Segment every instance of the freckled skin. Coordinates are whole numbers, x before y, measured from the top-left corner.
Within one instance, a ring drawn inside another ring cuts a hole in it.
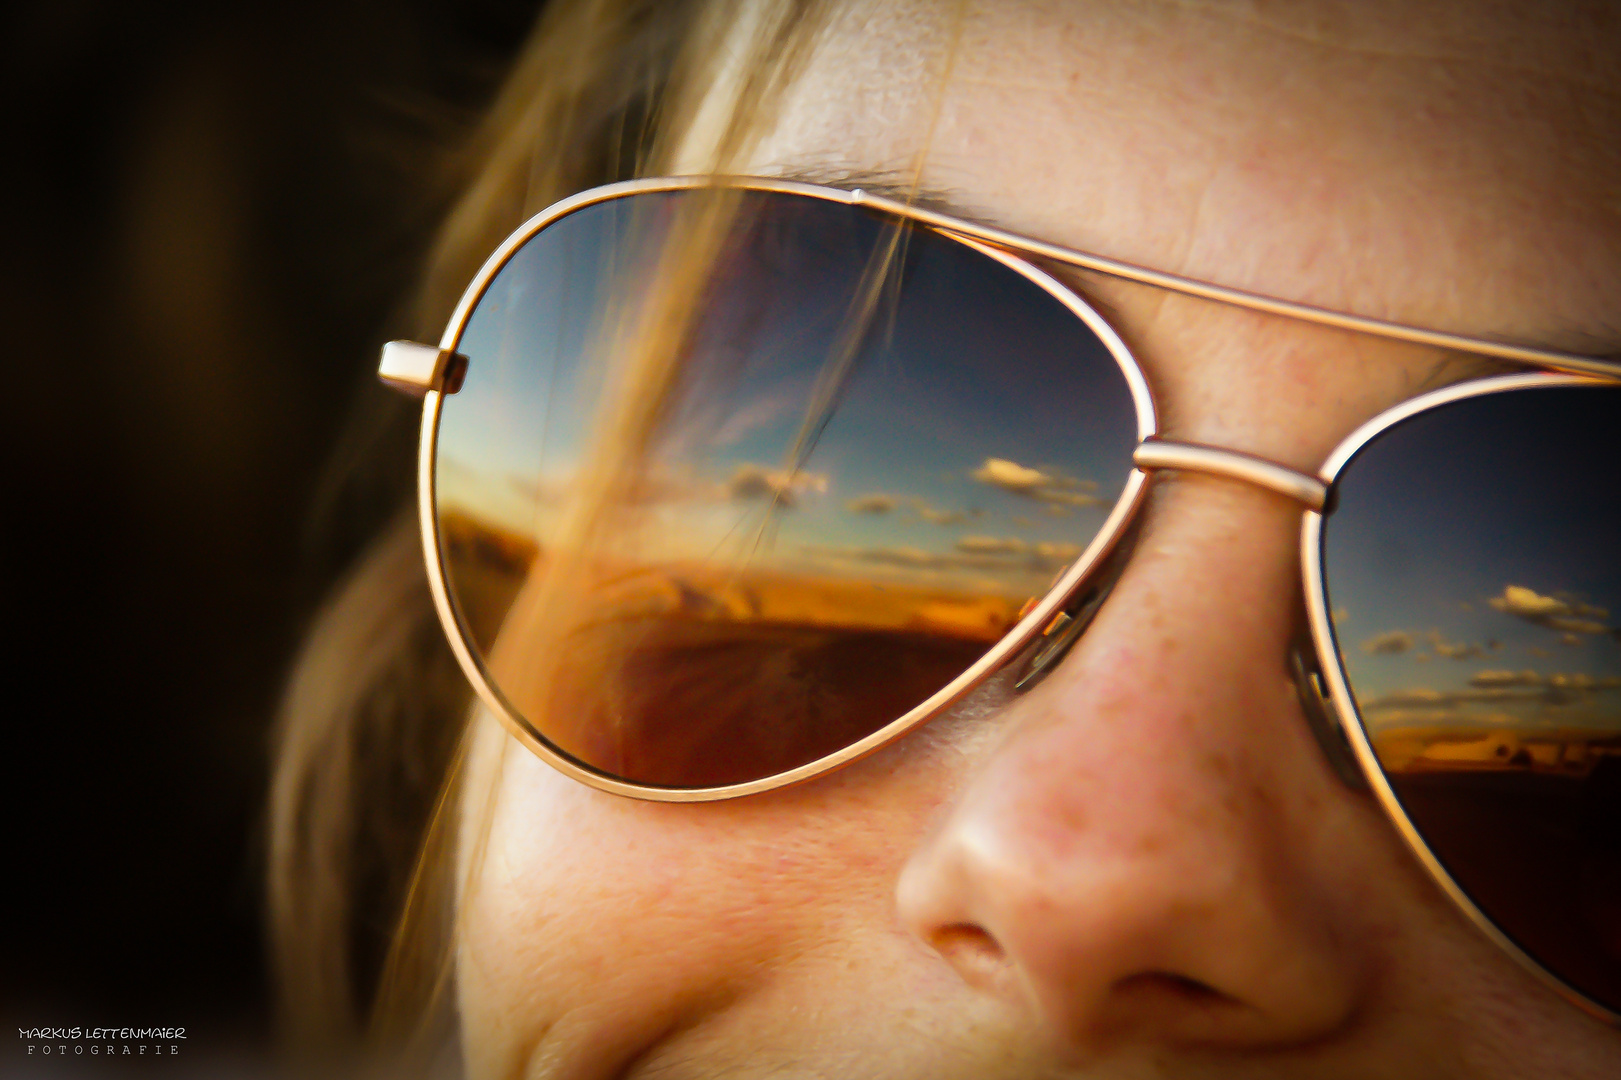
[[[1501,955],[1429,883],[1373,803],[1337,782],[1301,718],[1282,660],[1298,618],[1297,506],[1220,478],[1177,476],[1158,482],[1135,554],[1093,626],[1045,683],[989,716],[946,718],[856,765],[798,788],[730,803],[680,807],[616,799],[565,780],[481,719],[462,855],[480,874],[464,895],[457,983],[470,1073],[475,1076],[843,1077],[1605,1077],[1621,1074],[1621,1035],[1577,1011]],[[923,180],[989,217],[1046,238],[1270,293],[1425,324],[1595,348],[1621,298],[1621,207],[1614,11],[1507,13],[1475,5],[1006,3],[970,5]],[[1230,445],[1311,471],[1351,429],[1388,405],[1471,372],[1439,355],[1084,277],[1079,279],[1144,363],[1170,437]],[[850,3],[798,84],[753,170],[901,171],[926,127],[948,5]],[[494,807],[483,859],[472,859],[483,797]]]

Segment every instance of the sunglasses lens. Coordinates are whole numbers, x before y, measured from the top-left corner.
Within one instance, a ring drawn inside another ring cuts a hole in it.
[[[515,252],[479,299],[457,347],[471,359],[463,387],[444,401],[437,447],[437,515],[448,588],[488,680],[516,715],[552,747],[597,772],[652,787],[712,787],[763,779],[841,751],[928,701],[988,652],[1099,533],[1130,473],[1139,404],[1120,362],[1087,323],[1035,278],[958,241],[822,199],[773,193],[693,191],[636,195],[588,205],[548,224]]]
[[[1471,397],[1413,416],[1376,437],[1345,464],[1336,485],[1337,504],[1323,526],[1323,566],[1335,637],[1364,730],[1407,819],[1448,874],[1497,928],[1561,980],[1610,1010],[1621,1011],[1621,630],[1621,440],[1621,388],[1591,384],[1537,387]]]

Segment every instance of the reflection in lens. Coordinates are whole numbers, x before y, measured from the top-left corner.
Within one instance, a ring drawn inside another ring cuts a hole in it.
[[[1364,726],[1394,791],[1431,850],[1482,911],[1534,958],[1585,995],[1621,1012],[1621,630],[1621,564],[1616,557],[1621,528],[1621,387],[1591,385],[1528,389],[1471,398],[1406,420],[1378,437],[1350,460],[1337,484],[1338,505],[1324,523],[1325,574],[1337,641]]]
[[[1136,407],[1118,363],[1077,316],[1027,277],[955,241],[827,201],[781,195],[641,194],[583,208],[549,225],[516,252],[479,301],[457,348],[471,359],[463,389],[444,401],[436,473],[442,551],[454,600],[496,688],[553,746],[607,775],[663,787],[713,786],[764,778],[838,751],[918,706],[983,655],[1097,534],[1131,469]]]

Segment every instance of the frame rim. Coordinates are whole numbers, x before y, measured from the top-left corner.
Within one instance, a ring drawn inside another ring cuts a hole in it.
[[[1399,423],[1439,407],[1469,399],[1513,391],[1568,386],[1614,386],[1618,380],[1579,375],[1532,372],[1477,379],[1432,391],[1394,406],[1361,425],[1337,445],[1318,472],[1331,491],[1329,510],[1304,512],[1299,551],[1308,620],[1319,663],[1342,731],[1382,812],[1429,877],[1476,928],[1526,970],[1573,1005],[1613,1027],[1621,1027],[1621,1014],[1583,993],[1533,957],[1486,914],[1444,866],[1410,818],[1382,768],[1349,685],[1329,608],[1322,546],[1324,518],[1332,513],[1334,485],[1342,471],[1368,443]]]
[[[947,711],[986,681],[1036,638],[1124,536],[1146,493],[1147,475],[1135,466],[1128,472],[1121,492],[1095,537],[1027,612],[973,664],[923,702],[846,748],[783,772],[737,784],[692,788],[666,787],[636,783],[599,771],[555,746],[508,701],[486,669],[451,590],[439,533],[437,507],[437,437],[445,394],[440,388],[425,392],[418,455],[418,514],[425,562],[436,611],[460,667],[483,705],[530,751],[567,776],[596,789],[645,801],[690,803],[727,800],[795,785],[859,760]],[[1013,251],[934,224],[914,208],[843,189],[766,178],[718,182],[708,176],[628,181],[591,189],[558,202],[530,218],[489,256],[458,302],[441,338],[440,349],[454,353],[477,305],[498,274],[524,244],[554,222],[591,205],[647,192],[668,192],[717,187],[804,196],[869,209],[952,240],[1011,269],[1064,305],[1104,346],[1126,382],[1135,406],[1138,444],[1158,432],[1157,409],[1141,366],[1114,329],[1072,288]]]

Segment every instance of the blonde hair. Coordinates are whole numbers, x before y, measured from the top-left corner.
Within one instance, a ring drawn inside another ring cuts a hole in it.
[[[278,715],[276,757],[269,812],[268,920],[282,1031],[297,1053],[324,1056],[358,1052],[368,1025],[384,1044],[420,1043],[429,1059],[447,1033],[443,1007],[450,941],[447,807],[453,806],[456,750],[468,715],[469,694],[441,639],[424,575],[414,516],[403,512],[363,556],[322,609],[295,663]],[[448,216],[430,255],[415,306],[421,336],[430,340],[480,262],[525,217],[573,191],[666,168],[682,135],[704,126],[713,171],[725,171],[770,124],[771,107],[815,42],[824,6],[821,0],[552,0],[486,120],[450,166],[466,192]],[[617,493],[625,457],[637,458],[666,397],[673,353],[645,352],[633,380],[642,392],[614,404],[594,470],[600,482],[574,518],[587,543]],[[717,235],[725,211],[690,226]],[[680,309],[679,292],[660,305],[668,312]]]

